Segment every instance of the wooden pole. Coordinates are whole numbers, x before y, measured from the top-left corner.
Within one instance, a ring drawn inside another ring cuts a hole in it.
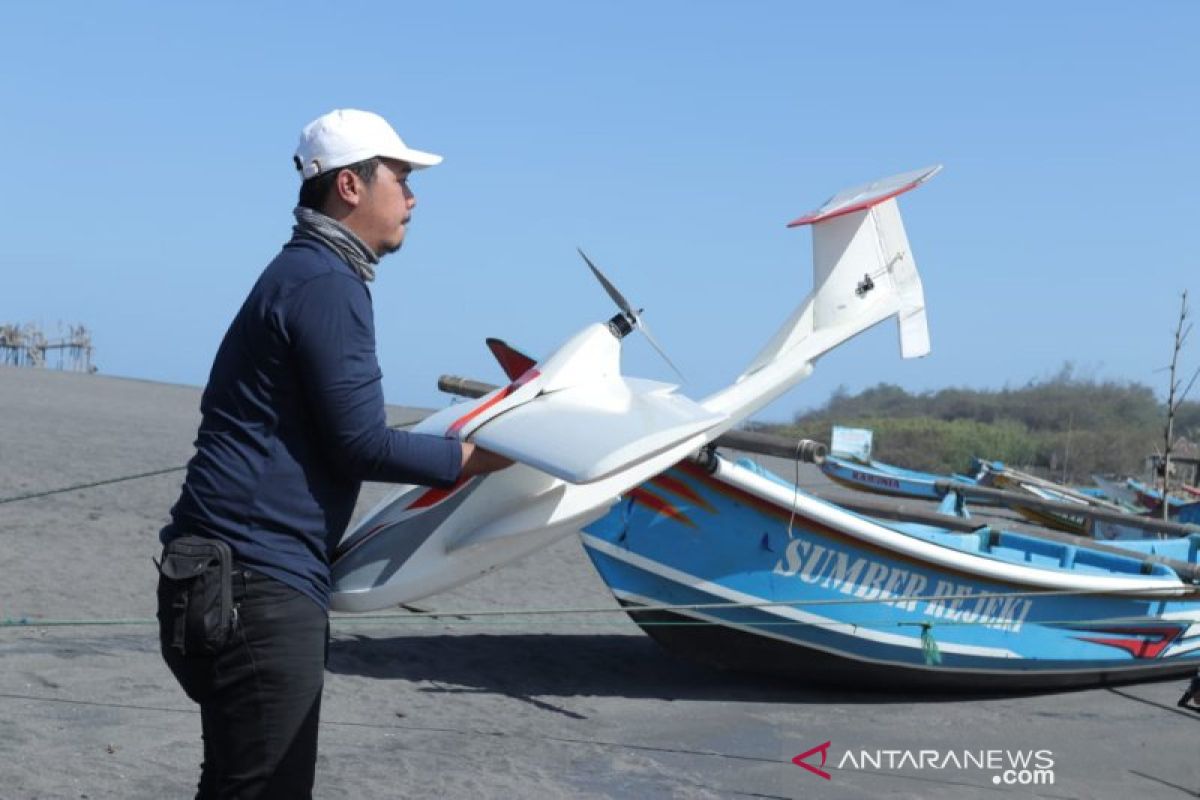
[[[1179,355],[1191,331],[1191,324],[1186,321],[1190,311],[1187,304],[1188,291],[1184,290],[1181,296],[1181,303],[1178,321],[1174,336],[1174,346],[1169,369],[1168,394],[1166,409],[1167,413],[1164,429],[1164,443],[1162,463],[1162,500],[1160,508],[1161,518],[1166,521],[1169,517],[1169,481],[1173,443],[1173,425],[1175,414],[1200,374],[1199,367],[1186,386],[1180,392],[1180,382],[1177,377]]]

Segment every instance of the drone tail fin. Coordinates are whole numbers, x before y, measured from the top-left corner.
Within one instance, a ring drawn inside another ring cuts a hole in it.
[[[517,350],[500,339],[488,337],[485,342],[505,373],[509,380],[515,380],[519,378],[538,363],[532,358]]]
[[[839,192],[820,208],[791,222],[788,227],[812,224],[814,289],[733,385],[705,400],[705,405],[742,418],[765,405],[811,372],[813,362],[824,353],[891,316],[897,317],[902,358],[925,356],[930,348],[923,289],[899,211],[897,196],[922,184],[941,169],[937,165]]]

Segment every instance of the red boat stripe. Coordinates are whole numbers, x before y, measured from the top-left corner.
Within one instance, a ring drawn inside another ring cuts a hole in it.
[[[1128,638],[1119,638],[1072,637],[1085,641],[1126,650],[1135,658],[1144,659],[1154,659],[1179,636],[1183,629],[1175,626],[1149,628],[1151,627],[1127,627],[1105,628],[1096,632],[1121,633],[1152,637],[1158,637],[1157,640]]]
[[[667,491],[684,498],[712,513],[716,512],[715,508],[683,481],[664,473],[657,476],[649,482]]]
[[[697,528],[696,524],[676,507],[664,499],[653,493],[641,488],[635,488],[628,491],[627,495],[635,501],[643,504],[661,514],[690,527]]]

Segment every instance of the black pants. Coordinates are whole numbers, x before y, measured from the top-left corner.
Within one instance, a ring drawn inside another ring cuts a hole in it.
[[[233,598],[238,617],[228,646],[215,656],[183,656],[162,636],[171,608],[164,608],[162,586],[159,591],[160,640],[164,659],[188,696],[200,705],[204,753],[197,799],[311,798],[317,750],[319,712],[328,644],[328,615],[311,599],[280,582],[237,567],[233,579]]]

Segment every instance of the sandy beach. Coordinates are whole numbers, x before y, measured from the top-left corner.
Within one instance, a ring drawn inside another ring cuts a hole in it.
[[[1185,684],[1178,680],[1108,689],[1016,696],[912,696],[871,685],[852,692],[716,671],[663,652],[621,614],[468,619],[407,617],[399,608],[388,621],[335,616],[324,703],[316,794],[323,798],[994,798],[1175,798],[1200,796],[1200,714],[1174,706]],[[176,496],[198,419],[199,388],[26,368],[0,367],[0,619],[0,798],[180,798],[192,796],[200,758],[199,715],[160,660],[153,618],[157,535]],[[616,607],[573,537],[523,561],[417,605],[440,612]],[[998,785],[988,769],[838,768],[847,751],[920,750],[1050,750],[1055,783],[1041,786]],[[794,756],[829,741],[829,780],[791,763]],[[24,495],[160,470],[161,474],[38,497]],[[378,500],[387,488],[369,484],[360,500],[359,514]],[[413,410],[392,408],[393,422],[413,418]]]

